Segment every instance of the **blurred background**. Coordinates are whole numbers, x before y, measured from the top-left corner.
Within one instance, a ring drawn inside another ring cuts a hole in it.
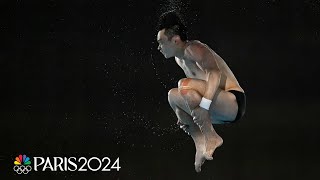
[[[0,175],[9,179],[89,179],[213,179],[228,180],[313,179],[317,177],[320,166],[319,147],[319,89],[317,77],[320,41],[320,4],[319,0],[291,1],[278,0],[234,1],[227,0],[213,1],[190,1],[166,0],[144,1],[123,0],[117,1],[91,0],[80,0],[8,1],[2,0],[0,4],[1,26],[0,70],[1,74],[1,126]],[[167,10],[176,10],[181,13],[189,30],[189,39],[197,39],[207,44],[223,58],[234,73],[247,96],[247,111],[242,120],[235,124],[219,125],[215,126],[216,130],[224,139],[224,145],[217,150],[213,161],[204,163],[201,174],[196,173],[193,167],[195,150],[192,139],[176,126],[177,118],[167,102],[167,94],[170,89],[176,87],[178,80],[186,76],[173,59],[166,59],[157,51],[156,28],[158,17]],[[102,172],[31,172],[23,177],[16,175],[12,169],[14,158],[23,152],[29,156],[64,156],[109,157],[113,160],[120,156],[120,171]]]

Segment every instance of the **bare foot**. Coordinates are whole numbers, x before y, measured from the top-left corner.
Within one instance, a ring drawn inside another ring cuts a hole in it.
[[[207,154],[206,151],[206,139],[205,137],[198,126],[195,124],[186,125],[180,122],[176,123],[180,126],[180,128],[184,130],[187,134],[191,136],[194,141],[196,149],[195,160],[195,164],[194,162],[196,172],[200,172],[201,171],[201,167],[204,163],[206,159]]]
[[[185,125],[180,125],[180,129],[181,128],[188,134],[193,138],[195,145],[196,148],[195,161],[194,163],[196,172],[200,172],[201,171],[201,167],[205,161],[206,159],[206,145],[205,147],[206,142],[205,137],[198,126],[195,124],[193,124],[189,126]]]
[[[207,160],[212,160],[213,158],[212,156],[216,148],[217,148],[223,144],[223,139],[217,134],[212,125],[210,119],[207,119],[200,128],[205,138],[206,151],[205,156]]]
[[[205,155],[206,149],[204,145],[203,147],[199,148],[198,147],[195,155],[195,164],[194,162],[195,167],[195,171],[199,173],[201,171],[201,167],[205,161],[206,159],[206,155],[205,157],[206,153]]]
[[[216,135],[212,135],[208,137],[206,137],[206,149],[205,158],[208,160],[212,160],[213,158],[212,156],[216,148],[220,147],[223,143],[223,139],[217,134]]]
[[[193,119],[194,121],[199,127],[205,138],[205,142],[206,148],[205,156],[207,160],[211,160],[213,159],[212,156],[216,148],[222,145],[223,143],[223,141],[221,137],[217,134],[212,125],[211,119],[210,119],[208,111],[200,107],[196,107],[192,112]]]

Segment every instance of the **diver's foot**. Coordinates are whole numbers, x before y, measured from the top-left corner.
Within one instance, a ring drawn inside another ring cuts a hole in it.
[[[217,134],[207,137],[206,138],[206,153],[204,155],[206,159],[207,160],[211,160],[214,158],[212,157],[215,150],[223,144],[223,139]]]
[[[201,171],[201,167],[205,161],[206,159],[206,155],[205,153],[206,149],[204,145],[202,148],[198,148],[195,155],[195,164],[194,162],[195,167],[195,171],[199,173]]]

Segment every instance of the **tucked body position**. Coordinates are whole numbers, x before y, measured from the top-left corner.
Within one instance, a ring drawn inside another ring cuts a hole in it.
[[[168,100],[170,105],[177,117],[177,123],[186,133],[192,137],[196,148],[195,161],[194,165],[197,172],[201,172],[201,167],[206,160],[212,160],[215,149],[223,144],[223,140],[214,129],[213,125],[218,124],[231,123],[237,121],[244,115],[246,106],[246,99],[244,91],[240,86],[236,78],[228,66],[222,58],[207,45],[197,40],[188,40],[186,32],[186,28],[184,24],[177,13],[172,10],[161,15],[159,21],[157,39],[159,45],[158,50],[168,59],[174,57],[176,62],[184,71],[186,78],[179,80],[177,88],[171,89],[168,93]]]

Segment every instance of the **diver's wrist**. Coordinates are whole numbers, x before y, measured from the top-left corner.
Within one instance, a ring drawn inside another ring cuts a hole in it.
[[[201,107],[207,110],[209,110],[210,106],[212,102],[212,100],[207,99],[203,97],[202,97],[201,101],[199,105]]]

